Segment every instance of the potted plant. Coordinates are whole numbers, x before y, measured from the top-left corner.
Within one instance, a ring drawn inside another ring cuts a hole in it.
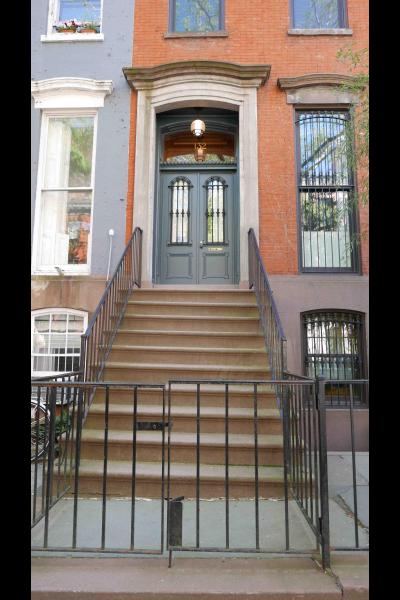
[[[75,33],[80,26],[82,26],[80,22],[74,19],[65,21],[58,22],[55,26],[55,28],[58,33]]]
[[[100,29],[100,25],[98,22],[92,21],[83,21],[80,26],[78,32],[81,33],[99,33]]]

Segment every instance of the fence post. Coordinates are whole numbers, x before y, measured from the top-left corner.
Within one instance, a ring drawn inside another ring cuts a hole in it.
[[[330,542],[329,517],[328,473],[327,452],[326,410],[325,403],[325,377],[317,377],[317,409],[318,421],[320,469],[319,467],[320,491],[321,513],[320,524],[322,563],[323,570],[330,569]]]

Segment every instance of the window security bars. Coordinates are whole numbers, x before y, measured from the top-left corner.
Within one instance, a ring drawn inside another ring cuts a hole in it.
[[[86,331],[81,340],[81,353],[80,370],[83,374],[83,381],[100,381],[109,354],[117,331],[126,309],[127,303],[134,286],[141,287],[142,237],[142,230],[136,227],[128,243],[112,277],[94,313]]]
[[[223,19],[224,0],[170,0],[170,31],[175,32],[205,32],[218,31],[223,29]]]
[[[303,324],[305,372],[310,377],[314,378],[320,376],[328,378],[332,382],[327,386],[326,395],[327,406],[336,407],[349,407],[350,393],[349,385],[345,384],[344,380],[358,380],[364,378],[364,369],[363,318],[360,313],[324,311],[303,314]],[[364,408],[368,405],[368,399],[365,395],[366,389],[358,386],[353,397],[354,406]],[[341,384],[335,381],[341,380]]]
[[[349,113],[337,111],[298,111],[296,120],[298,155],[298,186],[300,221],[301,257],[301,270],[309,272],[354,272],[358,271],[356,202],[352,166],[352,142],[350,138]]]
[[[193,186],[189,180],[185,178],[177,178],[169,187],[171,195],[170,208],[170,244],[189,244],[190,228],[190,206],[191,202],[190,195],[190,191]]]
[[[116,383],[83,382],[42,382],[33,382],[36,395],[36,405],[43,404],[46,414],[45,420],[32,408],[31,438],[33,474],[32,509],[32,549],[49,551],[108,552],[160,554],[164,549],[165,447],[166,411],[164,386]],[[125,461],[124,502],[120,499],[113,504],[112,499],[115,494],[115,482],[110,464],[115,458],[115,444],[110,433],[115,417],[110,409],[113,398],[122,394],[131,400],[131,420],[124,425],[131,435],[131,457]],[[103,459],[101,470],[97,473],[89,473],[89,478],[97,480],[95,490],[92,486],[89,500],[85,485],[85,478],[88,474],[87,446],[88,438],[83,429],[85,409],[84,398],[90,396],[96,389],[96,397],[103,409],[98,427],[102,432],[102,439],[98,441]],[[140,500],[146,493],[149,484],[141,478],[138,466],[137,448],[139,437],[144,431],[156,428],[159,440],[159,452],[152,463],[156,470],[153,477],[152,494],[154,501],[154,510],[149,516]],[[151,390],[158,395],[160,414],[156,423],[144,421],[142,398],[146,390]],[[63,512],[69,523],[62,532],[53,529],[50,511],[59,500],[63,500]],[[62,424],[56,408],[56,396],[62,394],[65,398]],[[159,528],[151,538],[151,544],[144,533],[152,528],[157,518],[154,511],[159,515]],[[120,516],[124,512],[123,535],[119,529],[115,536],[113,524]],[[41,434],[43,453],[39,452],[39,429]],[[91,519],[85,519],[85,510],[91,512]]]
[[[253,228],[248,231],[249,283],[249,288],[254,290],[256,295],[264,337],[265,345],[271,368],[272,378],[277,379],[282,379],[286,366],[286,345],[287,341],[283,329],[265,268],[260,253],[256,237]]]
[[[292,15],[294,28],[307,29],[329,29],[342,28],[346,27],[346,21],[345,0],[292,0]]]
[[[206,191],[206,212],[207,234],[206,238],[208,244],[213,244],[217,243],[221,244],[225,244],[225,190],[227,185],[221,177],[213,177],[207,181],[204,187]]]

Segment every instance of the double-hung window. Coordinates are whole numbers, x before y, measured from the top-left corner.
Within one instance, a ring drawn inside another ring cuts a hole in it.
[[[297,168],[300,222],[301,256],[301,270],[305,272],[354,272],[358,271],[357,241],[357,226],[352,159],[353,154],[348,111],[332,110],[301,110],[296,114],[298,170]]]
[[[346,11],[345,0],[292,0],[292,13],[293,27],[297,29],[338,29],[346,27]]]
[[[192,32],[210,32],[223,30],[223,7],[224,0],[170,0],[170,31],[179,33]]]
[[[39,171],[40,186],[36,227],[36,247],[35,266],[37,272],[55,273],[55,266],[67,273],[89,274],[93,203],[95,133],[97,117],[96,112],[83,109],[76,112],[67,111],[63,113],[50,111],[43,114],[42,131],[42,167]]]
[[[50,0],[49,7],[48,30],[48,35],[58,37],[67,41],[71,34],[77,34],[76,37],[81,33],[81,40],[89,39],[87,34],[100,34],[102,26],[102,8],[103,0]]]

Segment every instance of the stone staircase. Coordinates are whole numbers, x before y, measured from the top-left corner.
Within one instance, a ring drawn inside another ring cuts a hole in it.
[[[269,380],[268,360],[260,327],[258,307],[253,292],[239,289],[193,290],[156,289],[135,290],[129,302],[104,372],[104,381],[162,384],[171,379],[234,380]],[[205,498],[225,496],[225,391],[222,385],[201,384],[200,452],[201,474],[200,497]],[[254,497],[254,401],[252,385],[234,385],[229,389],[229,468],[231,497]],[[174,387],[171,414],[173,425],[171,435],[171,494],[194,498],[196,491],[196,389],[194,385],[183,384]],[[107,493],[111,495],[126,496],[131,495],[133,402],[131,390],[116,388],[110,396]],[[258,401],[258,434],[260,497],[283,497],[283,443],[281,421],[273,390],[267,385],[259,386]],[[104,391],[97,391],[82,433],[80,476],[80,494],[101,494],[104,450]],[[162,451],[160,431],[137,431],[136,474],[136,495],[142,497],[160,497],[160,482]],[[162,417],[162,393],[156,389],[141,389],[138,394],[138,421],[160,421]]]

